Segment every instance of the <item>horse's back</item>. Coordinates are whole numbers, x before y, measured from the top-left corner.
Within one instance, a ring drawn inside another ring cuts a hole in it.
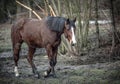
[[[57,37],[56,38],[56,33],[49,28],[48,27],[47,23],[46,22],[46,18],[41,20],[35,19],[22,19],[15,23],[17,24],[13,25],[13,28],[12,28],[14,32],[18,32],[13,35],[17,38],[18,37],[16,36],[21,37],[21,39],[29,45],[40,47],[43,47],[49,43],[52,43],[50,44],[54,43],[54,42]]]
[[[44,28],[45,30],[45,25],[43,29],[44,22],[42,21],[44,20],[32,19],[28,19],[23,26],[23,27],[20,31],[21,36],[23,41],[27,43],[29,45],[33,46],[42,47],[40,46],[44,44],[42,44],[43,42],[42,41],[42,37],[43,37],[41,32],[42,32]]]

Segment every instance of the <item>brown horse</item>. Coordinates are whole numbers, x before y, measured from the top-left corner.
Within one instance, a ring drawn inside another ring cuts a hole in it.
[[[33,55],[35,52],[36,48],[45,48],[48,56],[49,60],[50,67],[49,68],[45,73],[45,77],[49,76],[49,75],[51,71],[54,77],[55,75],[54,66],[56,65],[57,61],[57,56],[58,46],[60,45],[61,41],[61,36],[64,32],[65,37],[67,38],[70,43],[70,44],[74,45],[76,43],[75,36],[74,31],[75,33],[75,25],[76,17],[74,20],[70,20],[62,17],[53,17],[49,16],[41,20],[33,19],[22,19],[17,22],[12,26],[11,31],[11,36],[13,49],[13,53],[15,65],[15,70],[14,68],[15,74],[15,76],[19,76],[18,67],[19,53],[21,48],[21,44],[24,42],[28,45],[29,51],[28,50],[28,55],[27,59],[31,66],[34,74],[35,74],[35,76],[39,77],[39,75],[36,67],[32,60],[33,59]]]

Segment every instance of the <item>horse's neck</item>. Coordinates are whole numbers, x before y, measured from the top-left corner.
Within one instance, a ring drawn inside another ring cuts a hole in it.
[[[61,37],[63,33],[64,32],[57,32],[57,37],[61,39]]]

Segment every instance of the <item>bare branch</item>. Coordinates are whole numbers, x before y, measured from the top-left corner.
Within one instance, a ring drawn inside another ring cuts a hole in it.
[[[33,15],[34,13],[36,17],[40,20],[41,20],[41,17],[33,10],[29,7],[16,0],[16,4],[17,3],[27,9],[33,12]]]
[[[45,0],[45,1],[49,8],[51,13],[52,13],[53,16],[57,16],[56,15],[53,9],[49,3],[49,2]]]

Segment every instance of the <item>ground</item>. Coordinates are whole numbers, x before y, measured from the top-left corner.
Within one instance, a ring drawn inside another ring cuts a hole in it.
[[[58,55],[58,61],[56,66],[55,69],[57,77],[55,78],[51,77],[45,78],[43,76],[44,71],[48,68],[49,64],[48,59],[46,54],[39,54],[39,53],[35,55],[34,60],[35,63],[41,76],[40,79],[35,78],[33,75],[32,70],[28,62],[27,61],[26,56],[27,50],[23,50],[26,47],[23,43],[23,49],[22,47],[23,52],[22,56],[20,56],[20,59],[18,63],[19,65],[19,69],[20,77],[15,77],[14,72],[14,63],[12,55],[12,50],[10,38],[10,29],[11,25],[6,25],[0,25],[0,84],[120,84],[120,58],[119,54],[116,55],[111,57],[109,54],[110,48],[110,46],[104,47],[98,48],[100,49],[95,49],[84,52],[77,56],[71,55],[73,56],[62,55]],[[119,48],[115,49],[118,50]]]
[[[16,78],[14,75],[14,63],[12,59],[4,59],[0,60],[1,64],[0,63],[1,68],[0,75],[0,84],[119,84],[120,82],[120,61],[113,62],[101,63],[90,64],[84,65],[79,65],[75,63],[77,62],[73,62],[73,59],[77,61],[78,61],[77,59],[78,57],[59,56],[58,57],[58,62],[55,68],[57,77],[55,78],[51,77],[45,78],[43,76],[44,71],[48,68],[49,64],[48,65],[48,60],[46,55],[39,55],[34,57],[34,61],[36,65],[41,76],[40,80],[34,77],[30,66],[26,59],[27,58],[21,58],[19,61],[19,67],[20,77]]]

